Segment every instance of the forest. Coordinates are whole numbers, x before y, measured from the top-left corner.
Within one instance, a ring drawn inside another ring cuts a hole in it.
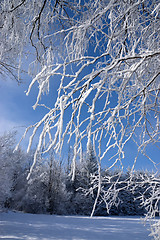
[[[27,154],[21,149],[14,152],[15,144],[16,132],[8,132],[0,137],[0,162],[1,166],[0,171],[0,210],[13,210],[36,214],[41,213],[47,214],[72,215],[91,215],[92,210],[97,193],[97,189],[95,186],[96,176],[98,179],[98,170],[97,161],[92,146],[89,147],[90,151],[83,154],[83,160],[78,163],[76,167],[76,173],[74,181],[71,179],[70,171],[73,154],[70,147],[68,151],[68,159],[63,160],[61,159],[57,159],[53,151],[44,160],[40,155],[36,165],[28,181],[27,178],[28,173],[33,161],[33,153],[34,151]],[[105,192],[110,188],[110,195],[104,197],[102,192],[95,210],[94,215],[98,216],[119,215],[146,215],[149,206],[143,206],[142,201],[149,199],[153,195],[151,181],[153,173],[150,173],[146,171],[134,171],[134,173],[129,170],[122,174],[120,169],[116,169],[106,172],[103,168],[101,171],[102,179],[102,190]],[[117,182],[119,191],[115,193],[114,187],[117,180]],[[127,183],[131,177],[133,179],[132,184],[127,184]],[[153,202],[154,208],[157,203],[157,211],[159,208],[159,203]],[[67,165],[63,163],[67,161]]]

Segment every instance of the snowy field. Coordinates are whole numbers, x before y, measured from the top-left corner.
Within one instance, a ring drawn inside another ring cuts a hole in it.
[[[37,215],[18,213],[13,213],[0,213],[0,239],[11,240],[20,240],[49,240],[53,239],[60,240],[89,240],[87,239],[96,240],[151,240],[152,238],[148,236],[149,232],[147,229],[149,228],[149,223],[145,226],[140,223],[141,222],[140,218],[134,217],[95,217],[91,218],[87,217],[71,216]]]

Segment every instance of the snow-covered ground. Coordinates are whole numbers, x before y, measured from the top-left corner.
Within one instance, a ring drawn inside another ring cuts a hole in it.
[[[0,213],[0,239],[11,240],[20,240],[50,240],[54,239],[59,240],[89,240],[87,239],[96,240],[151,240],[152,238],[148,236],[149,232],[147,229],[149,229],[149,223],[145,226],[142,224],[140,218],[134,217],[97,217],[89,218],[91,217],[72,216],[38,215],[27,214],[19,213],[14,213],[11,212],[7,213]]]

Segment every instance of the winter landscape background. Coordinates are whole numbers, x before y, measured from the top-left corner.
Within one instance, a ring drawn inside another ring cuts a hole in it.
[[[92,146],[90,147],[88,152],[84,152],[83,157],[83,161],[79,161],[76,167],[76,175],[74,181],[72,181],[72,176],[68,174],[70,173],[73,154],[72,149],[69,149],[67,159],[60,159],[52,152],[44,159],[40,154],[29,181],[27,178],[34,156],[34,151],[27,154],[22,148],[14,152],[16,141],[16,132],[10,132],[0,136],[0,166],[0,208],[38,214],[45,213],[67,215],[91,215],[97,192],[97,188],[92,180],[93,180],[93,176],[98,178],[98,170],[97,161]],[[136,170],[133,175],[130,169],[122,174],[120,170],[115,168],[113,171],[107,171],[101,168],[102,184],[103,190],[107,192],[108,189],[112,188],[112,181],[115,182],[119,179],[118,188],[120,189],[116,196],[116,198],[113,202],[112,195],[108,195],[104,201],[103,196],[99,198],[94,214],[98,216],[117,215],[133,215],[144,216],[147,212],[147,208],[141,204],[143,199],[149,199],[152,194],[152,190],[150,187],[150,182],[152,179],[152,172]],[[126,183],[132,174],[133,182],[129,188]],[[154,208],[154,202],[152,204]],[[108,204],[109,212],[107,206]]]
[[[100,198],[94,213],[97,217],[90,217],[95,200],[96,192],[90,178],[92,174],[97,175],[97,163],[92,147],[89,153],[84,153],[84,161],[78,163],[76,171],[76,177],[73,183],[69,176],[70,166],[70,159],[73,155],[71,149],[68,153],[68,164],[66,165],[61,161],[55,158],[55,156],[52,152],[47,158],[43,159],[39,156],[39,160],[37,165],[34,170],[28,182],[26,178],[33,160],[33,153],[26,154],[24,150],[14,151],[16,140],[16,132],[11,132],[0,136],[0,151],[1,155],[0,160],[1,165],[0,174],[0,232],[0,239],[16,239],[27,240],[31,239],[36,240],[40,239],[45,240],[45,239],[70,240],[105,239],[112,240],[117,239],[124,240],[129,238],[131,240],[151,239],[150,232],[150,221],[144,221],[144,217],[148,210],[141,204],[141,197],[150,198],[151,192],[148,184],[143,183],[144,179],[150,178],[152,174],[147,171],[136,171],[134,174],[134,181],[139,183],[138,188],[135,184],[126,189],[123,180],[130,176],[131,172],[129,170],[121,176],[121,190],[117,196],[116,201],[112,205],[109,212],[107,212],[106,204],[110,204],[110,197],[105,204]],[[114,172],[106,172],[102,169],[102,175],[104,180],[103,187],[105,190],[112,185],[104,181],[106,177],[113,177],[116,181],[116,176],[119,177],[119,170],[115,168]],[[144,196],[144,189],[146,192]]]
[[[149,232],[155,240],[160,240],[160,165],[159,160],[160,138],[160,0],[20,0],[0,0],[0,206],[1,238],[5,239],[35,239],[39,237],[43,239],[49,238],[53,239],[76,238],[104,237],[114,239],[121,238],[146,239]],[[140,216],[145,217],[147,228],[142,225],[138,225]]]

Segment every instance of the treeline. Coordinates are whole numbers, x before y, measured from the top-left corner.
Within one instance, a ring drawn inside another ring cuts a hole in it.
[[[55,159],[54,153],[50,153],[49,157],[42,160],[40,155],[39,158],[29,180],[27,182],[27,176],[33,160],[33,153],[27,154],[21,150],[13,152],[15,140],[15,133],[12,132],[0,137],[0,209],[5,209],[3,208],[31,213],[67,214],[90,215],[92,211],[93,205],[97,194],[98,174],[98,170],[97,161],[92,146],[87,154],[84,154],[84,158],[76,167],[76,174],[73,182],[70,175],[72,154],[70,150],[68,154],[68,164],[64,165],[62,161]],[[151,191],[147,184],[144,184],[144,179],[150,174],[145,172],[135,172],[132,176],[133,181],[130,186],[127,181],[130,177],[131,171],[121,174],[119,170],[116,170],[111,172],[101,171],[102,183],[102,193],[99,198],[97,206],[95,210],[95,215],[104,216],[109,214],[114,215],[144,215],[147,211],[144,206],[141,205],[142,195],[143,198],[151,195]],[[118,178],[118,192],[112,187]],[[110,212],[106,210],[108,205],[110,205]],[[106,192],[111,193],[105,196]],[[112,200],[116,197],[116,200]]]

